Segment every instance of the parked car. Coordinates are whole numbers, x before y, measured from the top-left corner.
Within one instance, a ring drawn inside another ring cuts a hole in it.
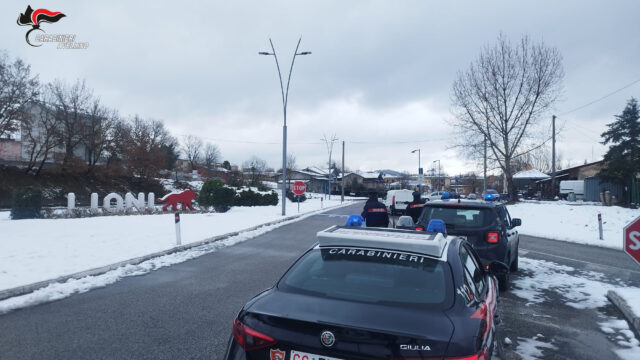
[[[489,194],[492,196],[495,201],[501,200],[501,196],[499,192],[497,190],[493,189],[487,189],[485,193],[484,191],[482,194],[482,199],[485,199],[486,195]]]
[[[518,256],[519,234],[515,228],[521,225],[521,219],[511,218],[505,205],[495,201],[443,200],[427,202],[416,225],[420,229],[427,230],[427,226],[431,220],[439,219],[445,222],[447,234],[466,236],[467,240],[474,248],[481,259],[484,267],[495,261],[503,262],[512,272],[518,271]],[[509,285],[509,273],[507,272],[498,277],[501,290],[507,290]]]
[[[467,195],[466,199],[469,200],[477,200],[477,195],[475,193],[471,193]]]
[[[423,233],[410,230],[334,226],[318,233],[318,241],[293,264],[276,284],[250,300],[241,310],[234,321],[225,360],[302,360],[323,359],[327,360],[416,359],[490,359],[493,351],[497,324],[498,290],[494,274],[507,271],[501,263],[494,263],[487,269],[482,266],[474,250],[464,238],[436,233]],[[438,231],[445,231],[441,222]]]
[[[436,191],[431,193],[425,198],[429,201],[437,200],[441,200],[442,196],[442,195],[446,192]]]

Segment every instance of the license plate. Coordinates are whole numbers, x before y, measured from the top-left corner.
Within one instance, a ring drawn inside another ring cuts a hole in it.
[[[341,359],[313,354],[309,353],[301,352],[292,350],[290,360],[343,360]]]

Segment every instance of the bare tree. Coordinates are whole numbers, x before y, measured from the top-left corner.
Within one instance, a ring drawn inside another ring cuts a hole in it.
[[[136,115],[131,122],[131,129],[129,138],[126,145],[126,159],[128,166],[136,172],[140,177],[151,177],[156,175],[158,171],[164,168],[165,162],[165,154],[162,147],[170,137],[168,132],[161,121],[155,120],[146,120],[141,118]]]
[[[184,139],[183,151],[189,162],[191,167],[191,170],[195,170],[202,159],[202,152],[203,144],[202,140],[198,137],[191,135],[186,135]]]
[[[87,117],[87,113],[93,101],[93,91],[87,87],[84,80],[77,80],[73,85],[57,80],[47,86],[52,94],[52,105],[56,110],[56,115],[61,124],[59,133],[60,139],[63,144],[65,151],[63,162],[63,166],[68,164],[74,156],[74,152],[78,145],[83,142],[84,136],[84,122]]]
[[[256,156],[252,156],[249,160],[245,161],[242,166],[243,172],[249,176],[249,182],[250,186],[257,186],[261,185],[262,176],[263,176],[268,166],[266,161]]]
[[[30,111],[31,117],[22,119],[21,134],[23,148],[28,157],[25,172],[28,173],[32,172],[38,177],[43,167],[49,158],[52,151],[61,144],[58,134],[58,130],[60,125],[54,111],[43,102],[36,102]]]
[[[20,59],[15,59],[12,63],[6,53],[0,51],[0,138],[19,130],[19,123],[23,120],[28,118],[28,104],[37,98],[39,91],[39,85],[37,76],[31,76],[30,70],[30,66],[26,64]]]
[[[216,166],[220,161],[220,152],[218,148],[215,144],[207,143],[204,150],[204,159],[205,171],[207,172],[207,176],[211,176],[213,169],[214,171]]]
[[[495,45],[486,47],[467,71],[459,73],[453,85],[452,100],[455,107],[456,125],[461,133],[459,146],[465,153],[477,156],[482,153],[482,145],[486,137],[489,154],[506,175],[510,193],[514,193],[512,160],[543,145],[544,141],[535,138],[534,126],[556,101],[561,93],[561,83],[564,75],[561,56],[557,48],[547,47],[543,42],[535,43],[525,36],[515,45],[500,34]]]
[[[292,176],[292,172],[297,169],[297,162],[296,157],[294,154],[290,153],[287,156],[286,167],[287,171],[286,175],[288,184],[292,183],[291,182]],[[286,187],[290,189],[290,186]]]
[[[128,147],[131,143],[132,131],[131,125],[123,119],[115,119],[109,135],[109,141],[106,146],[107,158],[106,166],[108,167],[117,163],[119,164],[126,160],[127,157]]]
[[[94,99],[86,115],[86,119],[84,122],[83,141],[87,150],[88,171],[90,172],[105,153],[108,146],[111,140],[112,130],[118,119],[118,115],[116,111],[107,108],[102,105],[98,99]]]

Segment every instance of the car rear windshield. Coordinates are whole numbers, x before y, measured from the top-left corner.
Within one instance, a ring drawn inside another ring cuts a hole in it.
[[[353,248],[317,248],[307,253],[289,270],[278,284],[278,288],[284,291],[309,294],[315,296],[360,302],[417,306],[426,305],[448,307],[452,299],[453,286],[449,268],[446,263],[420,255],[391,251]]]
[[[427,226],[430,220],[437,219],[444,221],[446,225],[456,228],[466,228],[485,227],[491,225],[494,219],[494,214],[491,208],[473,208],[458,206],[450,206],[444,207],[428,206],[424,208],[418,223]]]

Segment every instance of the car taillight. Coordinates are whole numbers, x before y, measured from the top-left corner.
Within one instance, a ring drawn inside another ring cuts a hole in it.
[[[496,232],[489,232],[487,236],[487,241],[490,243],[497,243],[498,241],[498,233]]]
[[[395,196],[396,195],[392,196],[392,204],[396,205],[395,204]]]
[[[415,230],[418,231],[424,231],[424,228],[422,227],[416,227]]]
[[[258,332],[250,328],[243,324],[236,318],[233,324],[233,329],[232,333],[237,343],[246,351],[250,351],[274,345],[276,342],[273,338]]]

